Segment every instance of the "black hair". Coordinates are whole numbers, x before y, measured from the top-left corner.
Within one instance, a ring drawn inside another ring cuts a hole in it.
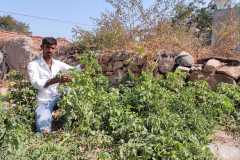
[[[51,37],[46,37],[42,39],[42,46],[47,45],[57,45],[57,40],[55,38]]]

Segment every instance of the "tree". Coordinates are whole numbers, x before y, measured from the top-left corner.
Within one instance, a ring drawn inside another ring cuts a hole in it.
[[[212,30],[212,26],[213,14],[216,8],[213,3],[208,3],[204,1],[200,0],[195,0],[191,2],[186,4],[187,3],[180,3],[176,5],[175,10],[175,14],[173,18],[172,19],[173,24],[176,26],[183,26],[194,31],[197,37],[202,39],[205,44],[210,44]]]
[[[29,25],[26,24],[22,22],[18,21],[11,16],[9,15],[7,16],[0,16],[0,29],[6,30],[9,31],[19,32],[22,33],[29,34]]]
[[[106,0],[106,2],[107,2],[113,7],[114,11],[115,18],[124,25],[124,26],[128,31],[130,33],[130,37],[134,38],[134,30],[137,28],[144,28],[148,23],[147,12],[144,8],[143,5],[142,0]]]
[[[136,29],[137,30],[142,30],[147,31],[152,29],[157,26],[163,22],[163,23],[171,21],[175,24],[184,26],[184,25],[188,27],[188,23],[193,21],[198,23],[197,25],[201,31],[206,30],[211,22],[211,12],[210,8],[204,5],[211,4],[205,0],[158,0],[154,1],[148,8],[144,8],[142,0],[106,0],[113,8],[113,14],[124,26],[134,39]],[[199,24],[203,22],[205,24]],[[204,21],[205,17],[207,20]]]
[[[113,13],[102,13],[101,17],[99,19],[95,19],[95,21],[98,27],[93,31],[87,31],[78,27],[73,28],[74,37],[80,51],[89,50],[96,50],[106,48],[112,48],[116,46],[121,47],[123,47],[128,41],[128,33],[121,22],[115,16]]]

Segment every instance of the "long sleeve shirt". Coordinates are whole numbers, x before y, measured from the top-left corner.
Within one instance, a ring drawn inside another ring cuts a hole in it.
[[[44,87],[46,83],[48,80],[54,78],[60,71],[64,71],[73,68],[73,67],[69,65],[58,60],[52,59],[52,63],[51,70],[45,61],[42,56],[37,59],[29,63],[27,68],[30,81],[34,88],[35,88],[38,90],[37,99],[38,103],[42,103],[47,102],[58,96],[59,96],[58,89],[58,83],[54,84],[51,85],[45,88]]]

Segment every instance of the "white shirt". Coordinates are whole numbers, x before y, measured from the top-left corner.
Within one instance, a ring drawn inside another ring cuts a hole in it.
[[[38,103],[42,103],[47,102],[55,97],[59,96],[58,89],[57,89],[59,84],[58,83],[51,85],[46,88],[44,88],[45,85],[48,80],[54,78],[59,72],[60,71],[65,71],[69,69],[73,68],[73,67],[69,65],[58,60],[52,59],[52,63],[51,70],[41,55],[39,58],[29,63],[27,68],[30,81],[34,88],[38,89],[38,93],[37,98]]]

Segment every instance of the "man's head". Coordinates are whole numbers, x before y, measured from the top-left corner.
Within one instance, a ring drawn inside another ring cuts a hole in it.
[[[55,38],[51,37],[46,37],[42,39],[41,49],[43,50],[43,56],[46,57],[50,57],[48,58],[52,57],[52,56],[56,51],[57,44],[57,40]]]

